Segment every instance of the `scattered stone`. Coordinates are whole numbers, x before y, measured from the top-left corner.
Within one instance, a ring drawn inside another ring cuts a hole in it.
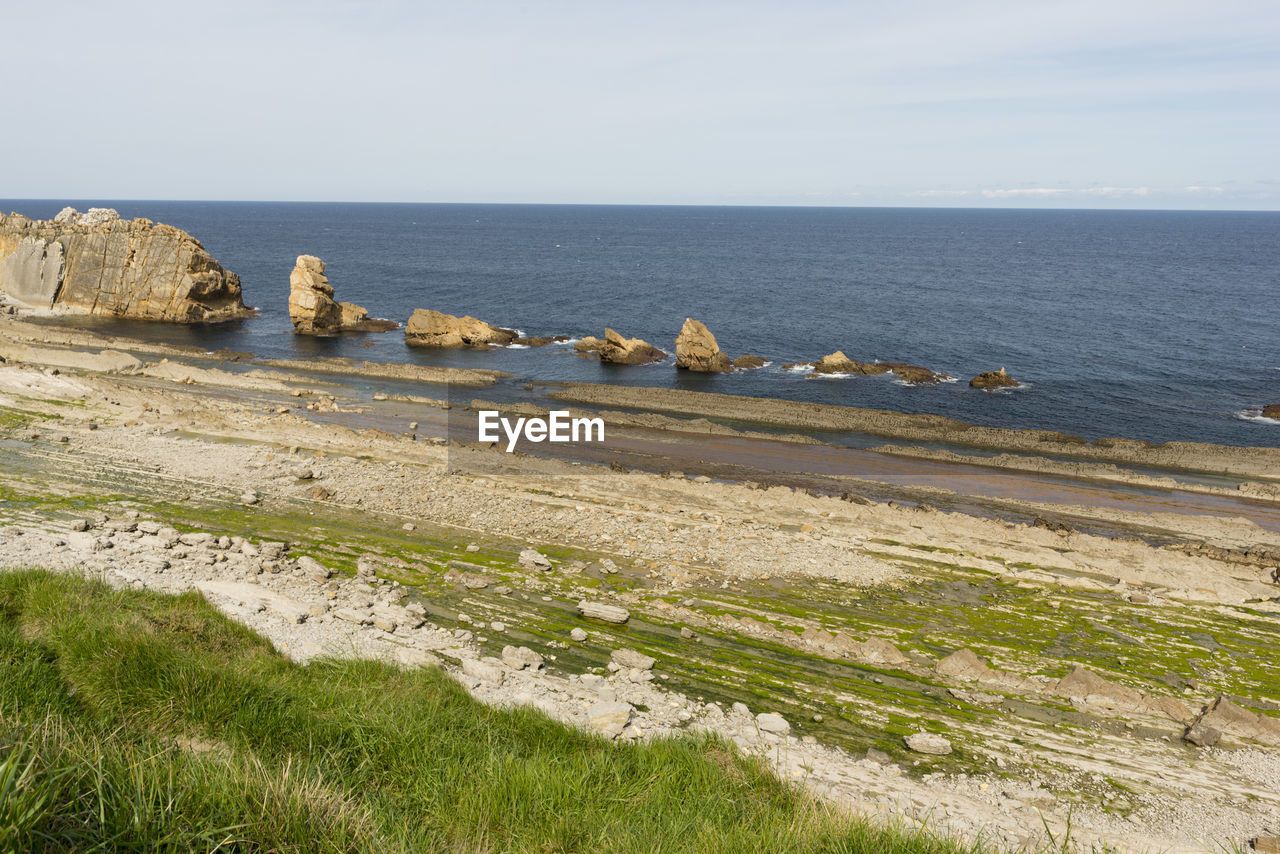
[[[310,579],[316,582],[321,583],[329,579],[333,574],[333,570],[325,566],[315,559],[308,556],[303,556],[298,558],[298,566]]]
[[[519,565],[525,568],[534,569],[541,571],[548,571],[552,569],[552,563],[546,556],[534,549],[527,547],[520,552],[518,560]]]
[[[613,701],[612,702],[598,702],[589,707],[587,714],[590,727],[597,732],[613,738],[619,737],[630,722],[634,709],[629,703]]]
[[[81,519],[72,522],[70,529],[74,532],[83,532],[89,530],[90,524],[87,520]]]
[[[571,639],[576,642],[582,642],[588,640],[588,633],[584,630],[580,628],[575,628],[571,630],[570,635]]]
[[[866,753],[865,759],[878,765],[883,766],[887,766],[892,764],[892,757],[887,753],[876,748],[869,748]]]
[[[612,651],[611,660],[623,668],[643,670],[651,670],[657,661],[653,657],[625,648]]]
[[[1197,722],[1187,729],[1183,736],[1184,741],[1196,747],[1212,747],[1219,743],[1222,733],[1217,729],[1201,722]]]
[[[933,755],[948,755],[952,753],[952,746],[948,740],[936,734],[925,732],[920,732],[905,737],[904,742],[907,748],[915,752]]]
[[[790,725],[782,716],[775,713],[761,713],[756,716],[756,725],[762,731],[780,735],[789,733],[790,729]]]
[[[542,655],[526,647],[517,647],[508,645],[503,647],[501,655],[503,663],[517,670],[525,669],[536,670],[543,666],[544,660]]]
[[[461,669],[464,674],[483,683],[499,685],[504,681],[505,675],[500,665],[491,659],[486,660],[474,659],[463,659]]]
[[[601,603],[583,600],[578,603],[578,610],[583,617],[615,624],[622,624],[627,622],[630,617],[629,611],[622,607]]]

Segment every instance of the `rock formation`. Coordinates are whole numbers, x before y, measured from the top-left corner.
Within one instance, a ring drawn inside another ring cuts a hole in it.
[[[145,219],[123,220],[112,209],[94,209],[83,215],[67,207],[54,220],[34,221],[18,214],[0,215],[0,289],[17,301],[33,308],[150,320],[192,323],[225,321],[252,315],[242,302],[239,278],[212,258],[196,239],[182,230]]]
[[[735,369],[740,370],[756,369],[764,366],[768,361],[763,357],[752,355],[743,355],[734,359],[732,363]]]
[[[512,343],[529,347],[541,347],[556,343],[562,343],[570,340],[568,335],[555,335],[553,336],[543,336],[521,337],[515,339]]]
[[[891,372],[902,381],[911,385],[932,385],[952,378],[920,366],[897,362],[879,362],[869,363],[853,360],[838,350],[811,363],[792,363],[784,365],[784,369],[808,366],[812,367],[814,376],[837,374],[879,375]]]
[[[678,368],[699,372],[728,372],[734,370],[730,358],[719,349],[716,339],[704,324],[687,317],[676,340],[676,364]]]
[[[1268,418],[1280,420],[1280,404],[1271,404],[1263,407],[1261,411],[1261,416]]]
[[[604,339],[591,336],[585,336],[574,343],[574,349],[578,354],[586,356],[592,353],[597,353],[604,347],[605,343]]]
[[[325,274],[326,263],[314,255],[300,255],[290,276],[289,313],[295,332],[306,334],[329,334],[346,331],[385,331],[396,328],[397,324],[390,320],[369,319],[367,309],[352,303],[334,301],[334,291]]]
[[[623,365],[641,365],[661,361],[667,356],[665,352],[638,338],[626,338],[610,328],[606,328],[604,342],[598,349],[599,357],[602,362]]]
[[[971,387],[989,390],[1011,387],[1017,387],[1021,384],[1008,374],[1003,366],[999,371],[990,371],[981,373],[969,381]]]
[[[494,345],[504,345],[514,342],[518,336],[513,330],[496,327],[470,316],[458,317],[427,309],[416,309],[405,328],[406,343],[412,346],[443,348],[469,347],[484,348]]]

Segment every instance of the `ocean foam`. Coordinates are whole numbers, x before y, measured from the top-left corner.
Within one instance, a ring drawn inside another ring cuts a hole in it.
[[[1258,423],[1271,425],[1280,426],[1280,419],[1276,419],[1263,416],[1260,409],[1246,409],[1234,413],[1235,417],[1240,419]]]

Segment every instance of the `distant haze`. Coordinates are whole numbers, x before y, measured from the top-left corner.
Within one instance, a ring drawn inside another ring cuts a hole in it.
[[[123,2],[6,3],[0,16],[7,73],[0,144],[0,197],[184,199],[1278,209],[1280,201],[1280,4],[1250,0],[1080,0],[1070,3],[988,2],[528,2]]]

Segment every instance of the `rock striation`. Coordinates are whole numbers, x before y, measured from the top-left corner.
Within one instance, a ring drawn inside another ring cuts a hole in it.
[[[250,316],[253,312],[243,304],[239,278],[219,264],[194,237],[184,231],[146,219],[124,220],[112,209],[92,209],[83,215],[67,207],[53,220],[33,220],[18,214],[0,215],[0,290],[16,301],[33,308],[87,314],[184,323],[218,322]]]
[[[1018,387],[1020,383],[1006,372],[1005,368],[1001,367],[998,371],[989,371],[981,373],[970,380],[969,386],[989,391],[998,389]]]
[[[386,331],[399,326],[394,321],[369,318],[367,310],[357,304],[334,301],[334,290],[325,274],[326,263],[316,256],[300,255],[290,276],[289,314],[295,331],[302,334],[330,334],[347,331]]]
[[[496,345],[503,346],[514,342],[519,337],[515,331],[494,326],[470,316],[459,317],[427,309],[416,309],[405,328],[406,343],[412,346],[443,348],[457,348],[462,347],[485,348]]]
[[[729,372],[733,370],[733,365],[729,357],[720,350],[714,336],[704,324],[691,318],[686,319],[676,340],[676,367],[696,372]]]

